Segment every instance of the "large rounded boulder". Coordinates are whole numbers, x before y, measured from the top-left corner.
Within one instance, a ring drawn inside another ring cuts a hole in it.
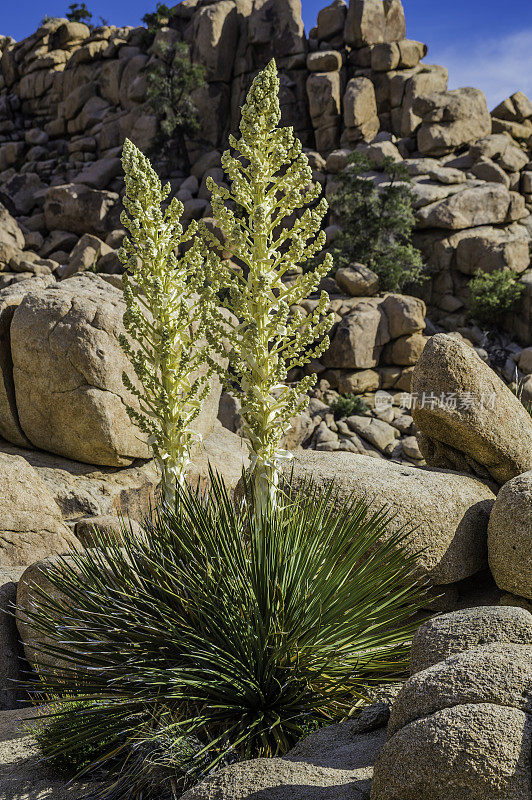
[[[456,469],[492,479],[501,485],[522,473],[532,469],[532,419],[518,399],[499,378],[494,371],[481,360],[475,350],[460,340],[445,334],[437,334],[428,341],[414,370],[412,384],[414,403],[413,418],[422,435],[419,438],[421,450],[428,464],[435,467]]]
[[[339,505],[357,498],[371,504],[374,509],[387,508],[390,512],[389,531],[410,531],[403,544],[407,551],[418,556],[420,570],[435,584],[449,584],[469,577],[487,566],[487,554],[486,539],[489,516],[495,496],[489,487],[472,477],[447,470],[423,469],[365,456],[341,452],[330,453],[307,450],[296,454],[292,463],[287,466],[288,474],[294,467],[294,480],[296,484],[310,477],[324,490],[334,480],[337,489]]]
[[[479,608],[440,617],[426,624],[418,636],[426,640],[426,650],[433,650],[423,659],[433,665],[415,672],[403,686],[392,707],[388,729],[388,740],[376,761],[371,792],[371,800],[508,800],[529,800],[532,794],[532,615],[520,609]]]

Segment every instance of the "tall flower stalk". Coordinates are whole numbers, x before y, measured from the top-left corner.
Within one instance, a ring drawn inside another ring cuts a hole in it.
[[[175,197],[163,208],[170,193],[169,184],[163,187],[148,159],[126,138],[123,150],[126,192],[121,220],[130,235],[125,237],[119,256],[126,269],[123,286],[126,309],[123,321],[129,337],[120,336],[121,346],[131,362],[137,381],[133,382],[127,374],[123,375],[124,386],[138,399],[139,409],[127,408],[130,417],[147,437],[161,470],[163,497],[173,503],[177,484],[183,485],[192,443],[201,437],[192,427],[209,392],[213,367],[208,365],[207,345],[198,345],[205,333],[213,296],[213,292],[204,289],[204,258],[202,240],[196,236],[198,226],[193,221],[185,234],[180,221],[184,207]],[[186,243],[190,243],[189,249],[178,257],[174,253]]]
[[[230,150],[223,154],[222,165],[232,188],[218,186],[211,178],[208,182],[214,216],[224,238],[223,244],[206,229],[201,233],[218,251],[228,249],[242,270],[235,269],[233,262],[219,260],[216,268],[221,285],[230,287],[227,305],[239,322],[228,331],[219,314],[219,340],[224,333],[229,341],[229,360],[241,400],[244,429],[250,448],[252,484],[257,511],[262,513],[276,501],[281,464],[291,455],[280,447],[281,439],[290,426],[290,419],[306,406],[300,396],[315,383],[316,375],[308,375],[296,386],[285,385],[289,370],[321,355],[330,344],[326,332],[332,325],[332,315],[324,316],[329,300],[327,293],[322,292],[316,309],[306,317],[299,309],[290,310],[317,289],[322,278],[332,267],[330,256],[312,271],[299,275],[288,283],[282,282],[284,276],[316,255],[325,245],[325,233],[319,229],[328,206],[325,199],[318,200],[322,188],[312,183],[312,172],[301,145],[290,127],[280,128],[279,81],[274,60],[254,80],[242,111],[240,138],[230,137]],[[289,225],[288,218],[295,214],[295,220]]]

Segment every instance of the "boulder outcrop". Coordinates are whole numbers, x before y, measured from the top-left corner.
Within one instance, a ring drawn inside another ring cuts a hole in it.
[[[430,797],[436,800],[461,800],[465,796],[477,800],[525,800],[532,792],[531,750],[532,730],[531,615],[518,609],[506,609],[507,614],[502,614],[501,609],[488,607],[446,615],[425,624],[417,635],[436,647],[428,658],[432,665],[418,671],[404,684],[392,707],[388,729],[388,740],[376,761],[370,800],[407,800],[413,796]]]
[[[459,340],[443,334],[438,334],[429,340],[414,370],[412,388],[416,401],[413,417],[421,433],[419,440],[421,449],[430,466],[453,468],[490,478],[501,485],[515,476],[532,468],[532,419],[520,402],[497,376],[479,357],[473,349]]]
[[[391,511],[390,530],[400,530],[404,526],[411,531],[403,543],[408,552],[419,554],[419,568],[437,584],[448,584],[465,578],[484,568],[487,563],[487,524],[495,496],[486,485],[475,479],[452,472],[411,467],[349,453],[323,453],[312,451],[304,451],[294,455],[294,475],[296,482],[310,475],[318,486],[327,487],[334,479],[339,492],[338,499],[339,503],[356,498],[371,503],[374,509],[385,507]]]

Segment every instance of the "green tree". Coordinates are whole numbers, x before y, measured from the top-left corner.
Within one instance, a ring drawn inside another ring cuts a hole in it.
[[[186,145],[186,138],[194,137],[200,129],[197,109],[192,98],[192,93],[204,85],[205,70],[203,65],[191,63],[189,48],[184,42],[172,42],[160,41],[157,46],[157,58],[149,62],[146,68],[147,82],[147,99],[158,119],[160,154],[172,164],[178,164],[186,169],[191,168]],[[158,2],[155,12],[146,13],[142,19],[147,28],[148,43],[151,43],[160,29],[168,24],[172,11],[166,4]]]
[[[372,165],[363,154],[356,152],[351,155],[347,167],[338,176],[339,187],[331,202],[332,209],[338,217],[341,231],[334,241],[332,252],[335,267],[344,267],[355,261],[366,265],[379,276],[382,289],[389,291],[401,290],[405,284],[421,282],[423,266],[420,252],[412,245],[412,233],[415,223],[413,207],[414,194],[409,186],[410,178],[405,165],[395,163],[390,157],[385,158],[381,169],[389,179],[378,188],[363,174],[372,170]]]
[[[158,2],[155,11],[146,13],[142,18],[142,22],[146,25],[150,34],[155,35],[160,28],[168,24],[171,14],[171,10],[165,3]]]
[[[92,13],[87,8],[85,2],[80,3],[71,3],[66,14],[66,18],[72,22],[81,22],[86,24],[90,24],[92,17]]]
[[[516,274],[512,270],[500,269],[489,273],[478,270],[469,284],[471,294],[470,301],[471,315],[480,323],[492,326],[500,322],[503,316],[514,308],[524,290],[524,285],[518,281]]]

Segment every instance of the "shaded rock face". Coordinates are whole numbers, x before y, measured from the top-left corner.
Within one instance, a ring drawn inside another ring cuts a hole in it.
[[[488,547],[490,568],[499,588],[532,601],[532,470],[510,480],[500,490],[493,508],[488,528]]]
[[[40,288],[44,288],[54,282],[52,278],[34,278],[15,283],[0,291],[0,435],[12,443],[24,447],[31,446],[20,425],[16,406],[15,389],[13,379],[13,364],[11,352],[11,343],[10,328],[14,312],[27,292]]]
[[[64,552],[78,543],[64,523],[60,510],[55,501],[53,496],[35,471],[21,457],[0,453],[0,567],[12,567],[28,565],[40,558],[44,558],[51,554]]]
[[[388,728],[388,740],[376,761],[370,800],[411,800],[414,796],[439,800],[462,800],[466,797],[476,800],[525,800],[532,792],[531,748],[532,742],[532,641],[531,614],[522,610],[485,607],[437,617],[424,625],[417,634],[418,646],[425,641],[427,660],[433,664],[417,672],[404,684],[393,705]]]
[[[16,221],[11,215],[5,206],[0,203],[0,265],[8,265],[12,257],[17,257],[23,249],[25,245],[24,235],[20,227]]]
[[[418,401],[412,416],[421,433],[419,440],[421,449],[429,465],[437,467],[451,467],[493,479],[497,484],[502,484],[519,474],[532,468],[532,419],[519,401],[499,378],[478,356],[473,349],[458,340],[440,333],[428,341],[413,374],[412,391]]]
[[[436,584],[452,583],[474,574],[485,567],[487,562],[486,532],[494,495],[488,487],[481,482],[453,472],[415,468],[349,453],[328,453],[313,451],[303,451],[294,456],[294,476],[296,481],[310,474],[318,486],[326,487],[333,479],[338,482],[339,502],[357,498],[374,504],[375,508],[388,506],[393,514],[389,531],[398,530],[405,526],[412,531],[403,544],[409,553],[419,553],[419,567]]]

